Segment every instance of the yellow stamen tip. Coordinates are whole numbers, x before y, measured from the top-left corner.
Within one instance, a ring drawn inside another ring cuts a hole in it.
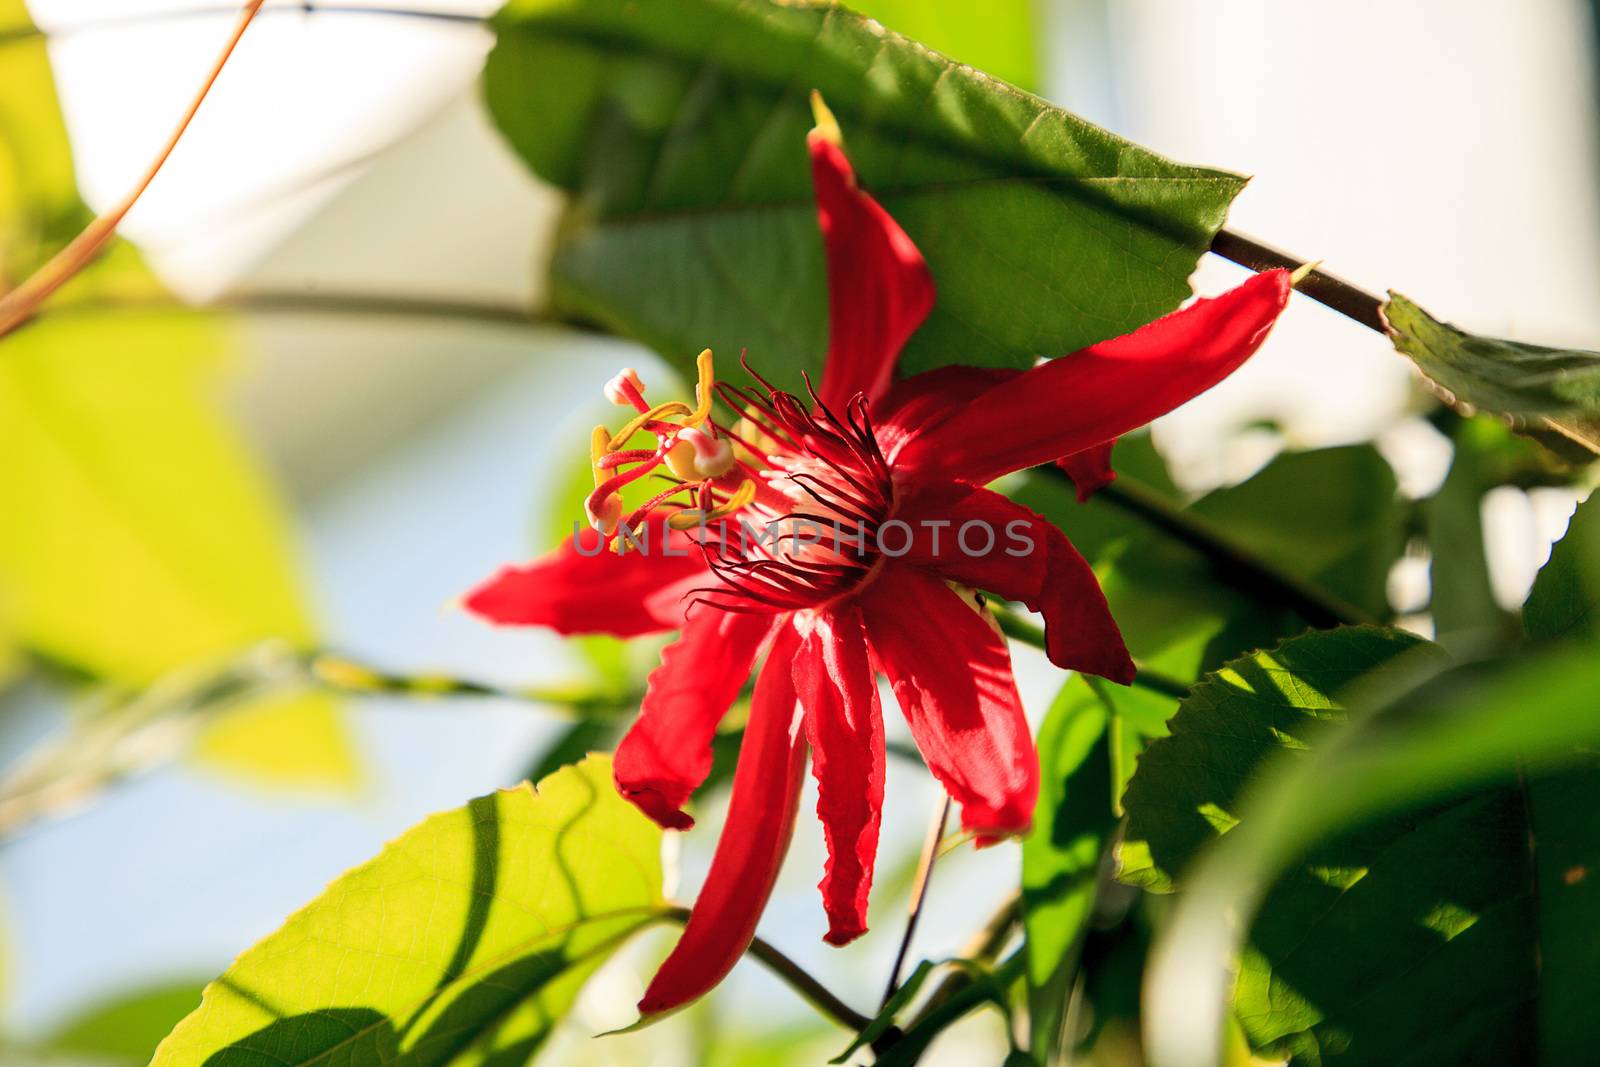
[[[715,375],[712,350],[706,347],[697,357],[696,407],[684,420],[684,426],[698,426],[710,416],[714,397]]]
[[[813,135],[821,138],[836,146],[843,147],[842,133],[835,117],[824,101],[819,91],[813,89],[810,94],[810,103],[814,119]]]

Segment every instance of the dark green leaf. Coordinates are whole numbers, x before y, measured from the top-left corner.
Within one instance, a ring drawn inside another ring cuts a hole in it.
[[[1414,361],[1425,377],[1443,391],[1454,406],[1491,412],[1513,421],[1515,426],[1573,458],[1590,458],[1600,451],[1600,353],[1583,350],[1566,350],[1473,335],[1435,319],[1404,296],[1392,291],[1382,311],[1395,347]]]
[[[862,180],[909,232],[928,259],[941,294],[937,307],[901,359],[908,372],[952,362],[1019,367],[1122,333],[1176,307],[1189,293],[1186,278],[1218,229],[1243,180],[1227,173],[1179,166],[829,3],[715,0],[642,5],[628,0],[513,0],[494,20],[498,40],[484,75],[490,111],[512,145],[538,174],[574,194],[551,263],[551,299],[557,312],[589,319],[645,342],[683,366],[704,345],[730,355],[747,346],[754,361],[786,386],[798,386],[801,369],[818,369],[826,340],[825,281],[805,150],[810,90],[819,89],[837,115]]]
[[[1199,687],[1172,723],[1173,737],[1151,745],[1129,790],[1129,878],[1163,888],[1179,877],[1185,891],[1152,963],[1146,1019],[1153,1021],[1151,1056],[1155,1063],[1212,1063],[1229,975],[1218,963],[1240,950],[1233,1010],[1254,1047],[1307,1063],[1579,1062],[1596,1037],[1568,1008],[1595,983],[1596,899],[1587,874],[1600,859],[1600,764],[1586,747],[1600,741],[1600,710],[1593,701],[1600,665],[1578,655],[1453,670],[1435,648],[1394,632],[1363,628],[1312,634],[1234,663]],[[1554,956],[1562,982],[1554,986],[1539,960]],[[1538,691],[1538,716],[1529,717],[1528,693]]]
[[[1040,1063],[1052,1063],[1064,1039],[1063,1020],[1096,897],[1103,854],[1117,820],[1112,811],[1112,755],[1114,739],[1108,711],[1080,676],[1069,680],[1048,712],[1037,736],[1042,779],[1034,827],[1022,846],[1023,919],[1026,942],[1031,1050]]]
[[[614,791],[608,758],[594,756],[541,782],[537,792],[525,784],[430,818],[392,843],[376,858],[346,874],[206,988],[202,1005],[160,1045],[153,1067],[299,1067],[312,1065],[438,1067],[523,1063],[543,1043],[590,973],[626,938],[660,916],[661,907],[660,831]]]
[[[1600,604],[1600,494],[1595,494],[1579,506],[1573,516],[1566,534],[1552,549],[1550,561],[1540,570],[1523,610],[1524,626],[1529,636],[1537,641],[1563,637],[1592,639],[1600,634],[1600,620],[1595,613]]]
[[[1426,646],[1420,639],[1397,631],[1365,627],[1310,634],[1284,642],[1277,648],[1240,657],[1198,684],[1169,723],[1170,736],[1153,741],[1141,757],[1123,800],[1129,819],[1124,839],[1117,848],[1118,878],[1124,882],[1162,893],[1173,890],[1183,869],[1202,848],[1238,822],[1240,799],[1267,758],[1279,751],[1305,748],[1318,730],[1346,715],[1337,694],[1353,679],[1406,652]]]

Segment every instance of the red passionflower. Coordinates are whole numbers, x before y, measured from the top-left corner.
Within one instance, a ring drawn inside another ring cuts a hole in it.
[[[664,828],[692,826],[683,806],[710,771],[712,736],[763,652],[723,836],[685,931],[638,1006],[646,1016],[683,1006],[719,982],[750,943],[791,837],[809,749],[829,855],[820,887],[834,945],[864,933],[884,786],[884,736],[876,674],[886,675],[928,767],[961,806],[962,825],[982,842],[1027,829],[1035,802],[1039,767],[1003,637],[966,590],[984,590],[1042,613],[1050,661],[1127,684],[1134,668],[1091,568],[1055,526],[983,485],[1006,473],[1063,458],[1081,490],[1104,484],[1110,442],[1216,384],[1258,348],[1291,292],[1288,273],[1272,271],[1125,335],[1021,372],[953,366],[894,382],[897,354],[934,305],[934,284],[918,250],[885,210],[859,187],[828,121],[808,141],[828,271],[830,322],[828,359],[810,403],[766,385],[750,390],[715,381],[709,353],[702,353],[696,403],[648,406],[631,371],[612,379],[606,393],[639,413],[619,434],[597,427],[593,448],[597,485],[587,507],[596,530],[532,564],[505,569],[468,596],[466,607],[493,622],[628,636],[680,628],[649,681],[640,716],[615,753],[619,790]],[[852,531],[821,543],[788,532],[768,543],[726,533],[734,520],[784,531],[802,522]],[[665,492],[625,519],[616,490],[649,473],[670,475]],[[741,417],[726,429],[711,418],[714,396]],[[629,447],[640,433],[656,437],[653,448]],[[625,553],[602,550],[621,535]]]

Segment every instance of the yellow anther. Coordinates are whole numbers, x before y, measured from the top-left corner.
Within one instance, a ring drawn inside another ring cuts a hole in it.
[[[607,442],[606,451],[616,451],[622,449],[634,435],[642,429],[648,422],[659,421],[672,416],[683,416],[691,414],[691,409],[685,404],[679,401],[670,401],[651,408],[632,419]]]
[[[824,101],[819,91],[813,89],[810,94],[810,103],[814,118],[813,134],[837,146],[843,146],[842,133],[835,117]]]
[[[592,432],[590,453],[591,459],[591,467],[594,484],[597,488],[611,475],[600,467],[600,460],[609,452],[610,433],[604,425],[597,425]]]
[[[715,377],[712,350],[708,348],[702,351],[697,358],[696,408],[684,420],[684,426],[697,426],[710,417],[714,398]]]

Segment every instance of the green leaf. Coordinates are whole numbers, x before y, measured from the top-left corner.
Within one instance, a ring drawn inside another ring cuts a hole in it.
[[[1589,459],[1600,452],[1600,353],[1583,350],[1566,350],[1474,335],[1435,319],[1403,295],[1391,292],[1382,312],[1395,348],[1412,359],[1426,379],[1443,391],[1451,404],[1470,413],[1475,409],[1493,413],[1511,421],[1514,426],[1572,458]]]
[[[1129,823],[1117,851],[1118,879],[1155,892],[1172,892],[1182,870],[1202,848],[1238,822],[1241,798],[1266,759],[1278,751],[1305,750],[1318,730],[1346,717],[1338,694],[1351,680],[1427,643],[1403,632],[1367,626],[1308,634],[1285,642],[1276,648],[1240,657],[1198,683],[1169,724],[1170,736],[1152,742],[1142,756],[1123,800]]]
[[[1578,506],[1563,538],[1553,546],[1550,559],[1540,571],[1523,608],[1523,623],[1529,637],[1539,641],[1567,637],[1591,640],[1600,635],[1600,522],[1600,494],[1594,494]]]
[[[1301,1063],[1582,1062],[1596,1036],[1573,1005],[1595,982],[1597,895],[1586,874],[1600,859],[1600,765],[1589,747],[1600,741],[1600,712],[1592,700],[1600,665],[1575,655],[1451,670],[1436,648],[1397,632],[1360,628],[1311,634],[1235,663],[1198,687],[1172,723],[1173,737],[1151,745],[1128,792],[1129,842],[1123,851],[1130,881],[1162,889],[1179,879],[1184,893],[1151,962],[1146,1012],[1154,1064],[1214,1063],[1229,975],[1220,962],[1239,951],[1233,1010],[1254,1048]],[[1528,694],[1537,691],[1540,715],[1528,716]]]
[[[902,35],[937,50],[959,62],[984,71],[1001,80],[1026,90],[1036,89],[1037,73],[1035,6],[1031,0],[990,0],[980,5],[964,0],[858,0],[850,6]]]
[[[545,1040],[586,979],[623,941],[661,915],[660,831],[613,790],[609,759],[594,756],[539,783],[505,790],[428,819],[387,846],[376,858],[347,873],[207,987],[201,1007],[176,1028],[159,1049],[152,1067],[225,1067],[404,1064],[414,1066],[523,1063]]]
[[[515,150],[539,175],[573,194],[550,265],[552,309],[642,340],[683,368],[703,346],[730,355],[747,346],[756,365],[787,387],[799,387],[801,369],[818,370],[826,345],[826,285],[805,147],[811,89],[819,90],[837,115],[859,176],[922,248],[940,290],[938,305],[902,356],[908,373],[952,362],[1019,367],[1117,335],[1169,311],[1189,295],[1187,279],[1244,181],[1232,174],[1179,166],[832,4],[765,0],[686,0],[666,6],[624,0],[513,0],[494,19],[497,42],[486,67],[485,89],[492,116]]]
[[[1022,902],[1027,964],[1031,1050],[1039,1063],[1053,1063],[1065,1037],[1061,1029],[1098,888],[1103,851],[1114,828],[1112,759],[1113,733],[1108,712],[1081,677],[1069,679],[1046,716],[1038,733],[1041,780],[1035,827],[1022,844]]]

